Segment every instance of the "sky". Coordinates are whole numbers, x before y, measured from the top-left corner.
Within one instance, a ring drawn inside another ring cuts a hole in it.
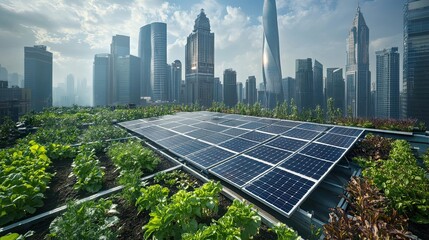
[[[68,74],[73,74],[77,80],[87,79],[87,85],[92,86],[92,71],[94,55],[98,53],[109,53],[112,35],[120,34],[130,36],[131,55],[137,55],[139,28],[152,22],[159,21],[167,23],[167,60],[169,64],[178,58],[184,65],[186,37],[192,32],[195,20],[201,9],[205,10],[215,36],[215,76],[223,78],[223,71],[229,67],[237,71],[237,82],[245,82],[248,76],[256,75],[258,85],[262,80],[261,58],[262,54],[262,12],[263,0],[174,0],[168,1],[150,0],[0,0],[0,64],[11,73],[15,72],[24,75],[24,46],[46,45],[53,54],[53,76],[54,86],[64,82]],[[295,77],[295,60],[306,58],[316,59],[324,65],[324,77],[328,67],[345,67],[346,53],[346,39],[356,13],[358,0],[277,0],[280,52],[282,72],[283,77]],[[370,31],[370,67],[373,82],[375,78],[375,51],[386,48],[399,47],[402,70],[403,12],[404,0],[359,0],[360,8]]]

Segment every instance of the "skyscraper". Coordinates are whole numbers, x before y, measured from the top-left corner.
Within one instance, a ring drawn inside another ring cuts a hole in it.
[[[314,106],[318,105],[323,108],[325,104],[323,103],[325,103],[323,95],[323,66],[320,62],[315,59],[314,61],[313,72],[313,104]]]
[[[117,79],[117,71],[118,66],[117,61],[119,57],[128,56],[130,53],[130,37],[122,35],[116,35],[112,37],[112,41],[110,46],[111,48],[110,68],[108,88],[108,104],[113,105],[117,104],[119,100],[118,91],[118,85],[119,79]]]
[[[284,100],[290,103],[293,98],[295,102],[296,100],[296,88],[295,79],[291,77],[287,77],[282,79],[282,84],[284,96]]]
[[[0,81],[4,81],[8,82],[8,72],[6,68],[1,66],[1,63],[0,65]]]
[[[139,56],[141,59],[141,92],[142,96],[150,96],[153,101],[161,100],[162,101],[166,101],[168,97],[167,88],[167,24],[159,22],[154,22],[140,28],[139,39]]]
[[[242,102],[243,100],[243,86],[242,82],[238,82],[236,86],[237,90],[237,102]]]
[[[219,78],[220,77],[215,77],[214,80],[214,95],[213,95],[215,103],[216,102],[223,102],[223,86]]]
[[[129,36],[119,35],[114,35],[116,36],[112,36],[111,49],[111,54],[113,54],[117,56],[125,56],[130,54],[130,38]]]
[[[52,53],[46,50],[46,46],[40,45],[36,45],[33,47],[24,47],[24,73],[25,77],[24,87],[31,90],[31,109],[37,111],[41,111],[43,108],[52,106],[52,76],[53,70],[52,65],[53,57]]]
[[[403,106],[403,117],[416,118],[424,122],[429,126],[429,82],[428,84],[429,76],[429,5],[429,1],[425,0],[408,0],[408,1],[404,8],[404,45],[403,68],[403,89],[404,93]]]
[[[203,9],[202,9],[195,21],[193,32],[188,36],[186,45],[185,58],[185,71],[187,104],[198,103],[204,106],[211,106],[213,101],[214,73],[214,33],[210,33],[210,23]]]
[[[296,59],[296,73],[295,77],[296,85],[295,89],[296,93],[296,102],[298,109],[303,110],[313,109],[313,78],[312,61],[311,57],[306,59]]]
[[[248,105],[254,105],[257,101],[257,93],[256,84],[256,80],[255,76],[249,76],[247,80],[246,81],[246,95],[245,97]]]
[[[140,102],[140,58],[130,55],[125,56],[121,56],[116,59],[116,69],[115,73],[117,81],[118,91],[118,99],[117,104],[139,104]]]
[[[263,48],[262,65],[263,81],[265,85],[266,97],[266,103],[267,107],[272,108],[276,107],[277,102],[283,102],[282,81],[281,83],[282,78],[279,49],[279,40],[277,19],[277,15],[276,4],[275,0],[264,0],[262,21],[263,23]]]
[[[347,41],[347,50],[346,73],[346,91],[347,107],[351,106],[354,117],[369,117],[370,99],[371,75],[369,69],[369,31],[359,7],[358,7]]]
[[[400,114],[399,113],[399,96],[400,98],[399,89],[399,55],[397,46],[392,48],[382,50],[376,52],[376,100],[375,111],[376,117],[383,118],[393,118],[398,119]]]
[[[327,68],[326,88],[325,93],[325,98],[327,98],[323,101],[326,103],[329,98],[332,98],[333,100],[334,109],[340,109],[344,114],[346,110],[345,107],[345,85],[343,77],[343,69],[341,68]]]
[[[108,101],[107,91],[109,82],[110,66],[110,54],[96,54],[94,58],[93,69],[93,106],[104,106],[108,105]]]
[[[237,91],[236,72],[232,69],[226,69],[224,72],[224,85],[224,101],[225,105],[229,107],[233,107],[237,104],[238,100]]]
[[[182,80],[182,64],[180,60],[175,60],[171,65],[171,83],[172,99],[170,100],[174,101],[179,102],[180,87]]]

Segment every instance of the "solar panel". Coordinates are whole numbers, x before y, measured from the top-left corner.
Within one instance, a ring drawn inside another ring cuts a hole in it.
[[[184,126],[181,124],[179,124],[175,122],[166,122],[168,123],[160,124],[159,126],[169,129],[170,129],[180,126]]]
[[[224,122],[225,120],[224,118],[218,117],[212,117],[212,118],[208,120],[208,122],[217,124],[221,122]]]
[[[239,138],[235,138],[218,145],[220,146],[238,153],[241,152],[242,152],[252,147],[257,145],[259,143],[251,141]]]
[[[328,128],[329,127],[317,124],[308,123],[304,123],[302,124],[297,126],[298,128],[317,131],[323,132],[321,131],[326,131]]]
[[[136,132],[153,141],[155,141],[170,137],[171,137],[177,134],[175,133],[164,129],[157,126],[151,126],[149,127],[138,129],[134,132]]]
[[[273,124],[278,122],[281,121],[277,119],[273,119],[261,118],[263,119],[259,119],[258,122],[269,124]]]
[[[267,126],[268,124],[261,123],[257,122],[250,122],[248,123],[240,126],[240,128],[242,128],[252,130]]]
[[[283,137],[279,137],[266,143],[265,145],[276,147],[285,150],[292,151],[292,152],[296,151],[308,143],[305,141],[294,139]]]
[[[232,119],[234,120],[230,120],[224,121],[218,124],[222,125],[234,127],[242,125],[248,123],[247,121],[236,120]]]
[[[299,125],[303,123],[298,122],[294,122],[285,120],[282,120],[273,124],[275,125],[289,127],[294,127]]]
[[[226,159],[234,155],[235,154],[225,150],[224,150],[215,146],[213,146],[198,152],[189,155],[185,158],[187,159],[193,163],[197,165],[202,169],[206,169],[216,164],[221,162]]]
[[[334,162],[338,160],[343,154],[343,153],[347,150],[336,147],[321,144],[315,143],[311,143],[302,150],[299,152],[306,155],[315,157],[329,161]]]
[[[198,129],[196,130],[195,130],[191,132],[185,133],[185,135],[193,137],[198,139],[215,133],[215,132],[210,131],[202,129]]]
[[[161,140],[156,142],[157,144],[165,148],[172,148],[183,144],[193,139],[186,137],[182,135],[177,135],[166,139]]]
[[[234,137],[225,134],[219,133],[215,133],[201,138],[199,139],[213,144],[218,144],[224,142],[233,138]]]
[[[257,130],[264,132],[276,134],[281,134],[291,129],[292,128],[286,127],[275,125],[271,125],[264,127]]]
[[[212,173],[224,179],[229,183],[240,187],[270,168],[270,165],[265,164],[255,160],[253,160],[247,157],[242,156],[238,156],[231,159],[209,170]]]
[[[307,140],[311,140],[321,133],[318,132],[309,130],[307,130],[294,128],[282,134],[284,136]]]
[[[192,153],[199,151],[205,148],[210,147],[210,145],[199,141],[197,140],[187,141],[186,143],[176,147],[169,149],[170,151],[180,156],[185,156]]]
[[[242,116],[241,120],[253,122],[259,121],[261,119],[260,117],[246,116]]]
[[[274,208],[285,215],[290,216],[303,200],[303,198],[315,183],[311,181],[279,169],[273,169],[255,181],[244,187],[244,190],[263,202],[267,203],[267,206]]]
[[[364,130],[355,129],[351,128],[339,127],[332,127],[334,128],[330,129],[329,133],[333,133],[348,136],[352,136],[357,137],[361,135],[363,131]]]
[[[316,140],[316,142],[324,143],[327,144],[331,145],[345,148],[349,148],[353,143],[356,139],[356,138],[340,135],[327,133]]]
[[[195,124],[192,126],[196,127],[217,132],[220,132],[228,129],[228,127],[218,125],[211,123],[206,122],[202,122],[202,123]]]
[[[187,119],[184,119],[177,122],[180,123],[187,125],[190,125],[195,124],[201,122],[201,121],[193,119],[185,118]]]
[[[227,134],[231,136],[239,136],[241,135],[249,132],[249,130],[238,129],[236,128],[233,128],[226,130],[221,133]]]
[[[244,153],[244,154],[264,161],[272,164],[276,164],[284,159],[290,155],[291,153],[289,152],[274,148],[266,146],[260,146],[256,148]]]
[[[299,154],[296,154],[284,162],[279,166],[291,171],[299,173],[317,180],[324,174],[326,173],[329,168],[334,163],[321,160],[311,157]]]
[[[122,126],[125,127],[130,126],[138,123],[142,123],[144,121],[140,119],[136,119],[138,120],[133,120],[125,122],[122,122],[118,124]]]
[[[180,133],[185,133],[193,131],[199,129],[191,126],[184,125],[170,129]]]
[[[243,138],[254,141],[258,142],[262,142],[267,140],[273,137],[274,135],[264,133],[253,131],[248,133],[247,133],[240,136],[242,138]]]
[[[125,126],[129,129],[132,130],[140,128],[152,126],[152,124],[144,122],[139,122],[141,123],[137,123],[129,126]]]

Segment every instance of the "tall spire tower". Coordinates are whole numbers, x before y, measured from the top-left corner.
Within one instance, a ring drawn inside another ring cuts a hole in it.
[[[263,50],[262,63],[263,79],[265,87],[267,107],[272,108],[276,106],[277,102],[283,102],[283,95],[281,83],[282,79],[279,48],[279,39],[277,19],[277,15],[276,4],[275,0],[264,0],[263,13]]]
[[[354,117],[362,117],[366,118],[369,117],[370,103],[370,93],[371,75],[369,69],[369,29],[360,10],[359,2],[358,4],[357,11],[347,40],[346,84],[346,108],[351,107]]]

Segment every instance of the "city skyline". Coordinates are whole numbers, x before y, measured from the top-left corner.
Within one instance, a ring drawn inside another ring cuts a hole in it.
[[[143,3],[112,4],[102,10],[95,10],[90,6],[78,2],[68,5],[64,2],[55,7],[57,12],[53,12],[54,6],[37,1],[31,3],[6,1],[0,3],[1,18],[3,18],[0,25],[2,39],[0,43],[2,54],[0,64],[8,69],[9,73],[17,72],[22,74],[23,63],[22,45],[45,44],[54,54],[54,85],[64,81],[70,72],[78,79],[86,78],[91,86],[92,66],[93,57],[97,53],[109,52],[107,47],[113,34],[121,34],[130,36],[131,55],[137,55],[139,27],[154,21],[163,21],[167,23],[167,63],[177,59],[184,62],[184,44],[193,24],[191,24],[202,7],[211,18],[212,30],[216,35],[215,42],[215,76],[222,76],[223,70],[230,67],[237,71],[237,81],[244,82],[248,76],[255,75],[258,83],[262,82],[261,60],[262,50],[262,9],[263,1],[256,1],[249,5],[242,1],[223,1],[207,0],[205,1],[187,1],[183,3],[176,1],[150,1]],[[326,67],[335,66],[344,67],[345,51],[344,46],[351,21],[357,7],[356,1],[349,1],[277,1],[281,58],[283,77],[294,76],[294,59],[310,57],[321,61]],[[402,10],[404,1],[395,0],[395,4],[388,0],[360,1],[361,10],[370,29],[370,68],[373,75],[375,71],[375,51],[384,48],[399,46],[399,52],[402,53]],[[55,21],[59,13],[67,20]],[[316,26],[311,16],[319,16]],[[87,17],[76,20],[84,12]],[[310,43],[313,39],[318,39],[319,44]],[[37,21],[30,20],[39,17]],[[244,41],[250,44],[240,44]],[[97,25],[99,29],[92,29]]]

